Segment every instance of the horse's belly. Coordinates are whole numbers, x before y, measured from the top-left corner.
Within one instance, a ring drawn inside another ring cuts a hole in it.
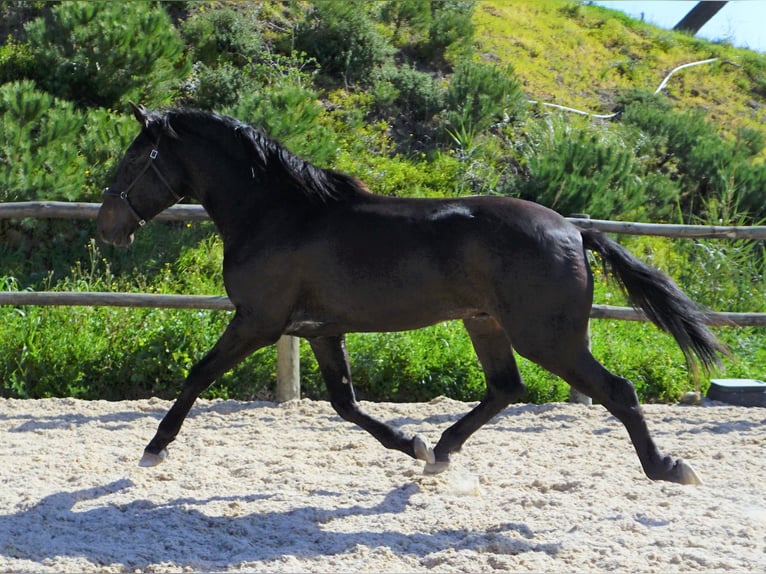
[[[290,321],[284,331],[288,334],[304,337],[329,336],[352,332],[387,332],[413,330],[446,321],[474,317],[482,314],[482,310],[471,307],[423,305],[410,306],[401,302],[391,305],[382,304],[379,300],[375,305],[364,307],[352,307],[331,312],[326,309],[316,312],[299,312]]]

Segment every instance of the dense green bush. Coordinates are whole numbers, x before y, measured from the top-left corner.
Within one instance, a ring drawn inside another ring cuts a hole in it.
[[[8,353],[0,363],[0,377],[3,381],[2,395],[24,398],[59,396],[113,400],[154,396],[171,398],[176,395],[189,368],[210,349],[225,326],[226,316],[209,312],[192,313],[188,311],[26,307],[0,311],[3,317],[5,338],[3,349]],[[275,351],[269,347],[255,354],[220,380],[205,396],[227,398],[272,398],[275,375]]]
[[[399,46],[413,44],[427,39],[432,18],[431,0],[384,0],[381,10],[381,17],[383,21],[392,26],[394,43]]]
[[[616,219],[623,217],[646,217],[659,218],[667,215],[666,209],[675,203],[674,189],[661,178],[646,171],[627,134],[586,124],[577,120],[551,118],[547,121],[530,124],[524,134],[522,153],[523,176],[513,183],[512,191],[523,197],[546,205],[564,214],[586,213],[595,218]]]
[[[240,68],[251,64],[258,59],[261,52],[268,49],[263,40],[257,22],[257,15],[247,12],[243,14],[230,7],[223,7],[197,13],[185,20],[179,28],[194,61],[210,66],[228,63]]]
[[[383,70],[377,84],[374,87],[376,95],[377,104],[384,107],[390,106],[399,114],[403,115],[408,123],[427,122],[444,109],[446,104],[446,92],[442,87],[440,81],[428,73],[420,71],[408,64],[397,67],[391,66]],[[390,88],[385,91],[385,85]]]
[[[182,85],[182,100],[185,105],[208,110],[217,110],[236,104],[244,93],[250,93],[259,87],[263,80],[259,75],[263,54],[268,51],[261,36],[261,32],[257,25],[257,16],[248,12],[241,14],[232,8],[222,7],[194,14],[183,22],[180,29],[189,51],[193,64],[191,73]]]
[[[324,110],[315,91],[292,83],[282,82],[266,91],[257,91],[242,97],[237,104],[224,110],[237,118],[246,118],[249,123],[257,126],[295,152],[321,166],[330,166],[337,152],[337,146],[332,128],[324,119]]]
[[[503,69],[490,65],[466,59],[457,64],[446,93],[446,106],[445,117],[449,130],[458,133],[469,133],[474,134],[488,129],[493,123],[518,120],[523,114],[525,106],[525,98],[511,66]]]
[[[59,99],[37,89],[30,80],[21,80],[0,85],[0,119],[4,128],[0,133],[0,202],[42,200],[87,201],[97,200],[117,161],[135,134],[135,122],[123,114],[115,114],[104,109],[76,110],[71,102]],[[0,258],[3,274],[20,278],[25,285],[60,277],[84,255],[82,247],[94,233],[94,223],[39,219],[13,220],[0,220]],[[48,250],[40,246],[52,246]]]
[[[31,75],[34,65],[34,59],[28,45],[23,43],[17,42],[12,36],[8,36],[5,43],[0,48],[0,84],[27,77]]]
[[[476,4],[476,0],[386,0],[381,3],[381,20],[393,28],[392,32],[394,44],[404,49],[406,53],[414,55],[434,66],[440,67],[448,60],[453,59],[469,51],[474,33],[473,12]]]
[[[639,128],[642,138],[639,153],[649,159],[648,169],[665,175],[675,182],[680,189],[679,201],[685,214],[706,214],[706,207],[709,201],[718,201],[735,189],[737,204],[733,207],[739,212],[748,212],[756,219],[766,218],[766,209],[763,199],[763,191],[766,187],[766,166],[752,161],[765,149],[762,133],[751,130],[738,130],[733,141],[722,138],[715,127],[699,111],[679,112],[673,109],[668,101],[661,98],[653,97],[638,99],[624,108],[620,117],[621,123]]]
[[[766,98],[766,61],[759,55],[755,53],[743,55],[742,64],[743,69],[753,84],[753,92],[756,97]]]
[[[27,40],[34,63],[30,68],[31,76],[44,90],[57,97],[69,100],[79,105],[96,105],[109,107],[131,99],[152,104],[168,103],[166,97],[177,83],[177,78],[186,74],[184,47],[177,31],[162,8],[150,2],[89,2],[74,1],[60,3],[52,8],[49,17],[39,17],[26,25]]]
[[[0,112],[3,128],[0,132],[0,201],[19,201],[45,198],[74,200],[79,197],[86,180],[86,164],[76,143],[85,121],[84,115],[76,110],[71,102],[61,100],[36,89],[33,83],[29,80],[12,82],[0,85]]]
[[[473,13],[477,0],[431,0],[431,18],[429,24],[428,37],[416,44],[416,49],[422,58],[434,60],[456,58],[470,51],[470,48],[475,30],[475,26],[473,22]]]
[[[755,242],[744,240],[722,240],[704,239],[693,241],[654,237],[632,237],[624,240],[626,246],[651,265],[669,271],[677,282],[683,285],[690,296],[704,306],[714,310],[727,310],[735,312],[766,312],[766,301],[763,296],[766,285],[766,263],[763,252],[763,246]]]
[[[216,66],[210,66],[197,61],[192,67],[192,73],[182,87],[184,98],[183,102],[186,106],[204,110],[215,111],[237,103],[242,94],[248,87],[249,79],[247,75],[242,69],[225,62]]]
[[[297,28],[295,41],[296,47],[315,58],[322,68],[323,74],[340,76],[346,85],[352,85],[358,82],[365,83],[370,82],[374,72],[392,57],[394,49],[390,43],[378,30],[369,13],[369,9],[376,9],[376,4],[371,5],[363,0],[318,0],[309,18]]]

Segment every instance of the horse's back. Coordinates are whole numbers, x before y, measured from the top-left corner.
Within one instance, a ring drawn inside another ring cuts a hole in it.
[[[379,226],[396,246],[396,257],[405,257],[408,250],[416,254],[423,252],[429,259],[455,271],[455,267],[470,269],[483,265],[483,271],[510,274],[524,273],[530,277],[542,273],[551,279],[558,276],[562,279],[581,269],[583,261],[582,237],[579,230],[558,213],[538,204],[520,199],[490,196],[471,196],[466,198],[426,200],[415,199],[382,201],[377,207],[381,216]],[[360,235],[374,235],[378,225],[361,217],[366,232]]]
[[[563,290],[584,301],[588,298],[588,279],[579,231],[552,210],[525,201],[494,197],[474,197],[444,200],[393,199],[373,196],[365,201],[330,211],[304,228],[301,241],[290,267],[301,285],[297,296],[295,320],[306,326],[310,320],[330,330],[397,330],[414,328],[445,320],[505,312],[516,315],[525,309],[550,307],[546,300],[555,303]]]

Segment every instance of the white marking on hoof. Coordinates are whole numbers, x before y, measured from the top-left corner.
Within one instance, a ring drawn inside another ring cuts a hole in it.
[[[164,449],[157,454],[150,453],[145,451],[139,463],[139,467],[151,467],[156,466],[160,464],[167,458],[168,454],[167,449]]]
[[[450,464],[449,461],[440,461],[436,462],[427,462],[423,470],[423,474],[428,475],[433,475],[441,473],[448,469]]]
[[[680,458],[677,462],[677,466],[679,477],[679,483],[687,485],[703,485],[703,481],[694,469],[692,465]]]
[[[413,438],[413,446],[417,459],[425,461],[428,464],[434,464],[436,459],[430,443],[428,439],[418,434]]]

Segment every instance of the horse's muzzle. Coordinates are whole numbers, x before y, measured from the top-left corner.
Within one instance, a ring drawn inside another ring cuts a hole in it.
[[[122,231],[113,226],[104,225],[100,219],[97,225],[97,236],[102,242],[120,247],[125,247],[131,245],[134,240],[134,233]]]
[[[134,239],[135,223],[132,219],[127,220],[123,217],[110,206],[102,205],[97,217],[97,235],[100,240],[106,243],[120,247],[124,247],[132,244]]]
[[[134,240],[134,234],[132,233],[126,236],[116,237],[109,237],[99,231],[98,235],[100,240],[106,243],[120,247],[126,247],[132,244]]]

